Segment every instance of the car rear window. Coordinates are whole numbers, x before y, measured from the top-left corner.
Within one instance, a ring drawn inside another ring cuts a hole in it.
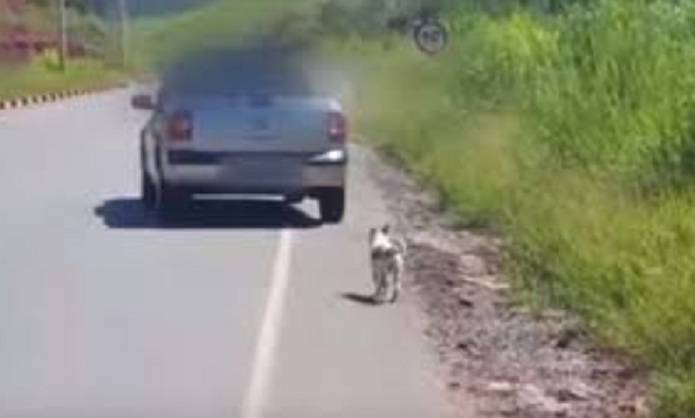
[[[163,89],[166,93],[178,95],[193,96],[219,95],[230,96],[263,94],[285,96],[307,95],[312,91],[301,67],[300,60],[294,57],[276,53],[256,53],[233,53],[215,54],[190,60],[191,64],[185,62],[167,75],[164,82]]]

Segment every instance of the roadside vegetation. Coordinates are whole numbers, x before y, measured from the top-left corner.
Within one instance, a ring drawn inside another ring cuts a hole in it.
[[[98,17],[90,13],[84,0],[69,0],[67,12],[68,31],[71,51],[79,47],[80,52],[70,57],[65,71],[61,70],[58,64],[58,52],[55,46],[43,47],[42,51],[24,52],[35,47],[30,43],[55,43],[57,39],[56,30],[56,11],[55,2],[48,0],[5,1],[0,0],[0,41],[4,46],[0,54],[0,99],[16,98],[31,94],[54,92],[76,88],[87,88],[111,85],[125,78],[125,73],[117,59],[118,49],[111,28]]]
[[[0,99],[11,99],[29,95],[56,92],[72,89],[83,89],[104,87],[114,85],[124,80],[124,74],[119,70],[113,68],[98,60],[82,59],[71,61],[65,72],[58,69],[57,64],[57,55],[49,53],[35,58],[29,63],[21,68],[5,69],[0,69]]]
[[[695,75],[695,9],[690,2],[614,0],[593,2],[592,6],[575,6],[551,15],[520,7],[493,15],[472,9],[459,10],[447,16],[454,35],[451,50],[431,60],[401,42],[351,40],[342,44],[343,56],[359,60],[365,68],[357,85],[359,128],[376,145],[404,163],[417,176],[439,192],[444,202],[458,211],[462,224],[495,228],[508,237],[507,269],[530,304],[555,304],[580,313],[601,344],[631,354],[653,373],[658,417],[695,417],[695,137]]]

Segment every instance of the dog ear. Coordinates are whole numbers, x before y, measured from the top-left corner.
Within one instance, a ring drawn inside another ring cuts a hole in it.
[[[388,235],[390,232],[391,228],[389,224],[386,224],[382,227],[381,231],[386,235]]]
[[[377,229],[375,228],[370,228],[369,231],[369,240],[370,242],[373,241],[375,236],[377,232]]]

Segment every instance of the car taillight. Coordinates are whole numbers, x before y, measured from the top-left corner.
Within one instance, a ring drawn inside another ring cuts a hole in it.
[[[179,111],[174,113],[169,121],[169,139],[172,141],[187,141],[192,139],[193,129],[193,119],[191,113],[187,111]]]
[[[328,134],[329,138],[332,142],[343,143],[347,142],[348,132],[347,125],[347,121],[343,113],[339,112],[330,112],[328,118]]]

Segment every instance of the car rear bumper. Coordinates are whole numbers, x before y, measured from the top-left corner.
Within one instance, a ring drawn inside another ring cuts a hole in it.
[[[317,189],[344,187],[346,178],[347,152],[343,150],[334,150],[319,154],[277,153],[249,154],[221,152],[182,151],[177,150],[166,153],[162,171],[164,181],[171,186],[186,189],[193,193],[291,194],[308,194]]]

